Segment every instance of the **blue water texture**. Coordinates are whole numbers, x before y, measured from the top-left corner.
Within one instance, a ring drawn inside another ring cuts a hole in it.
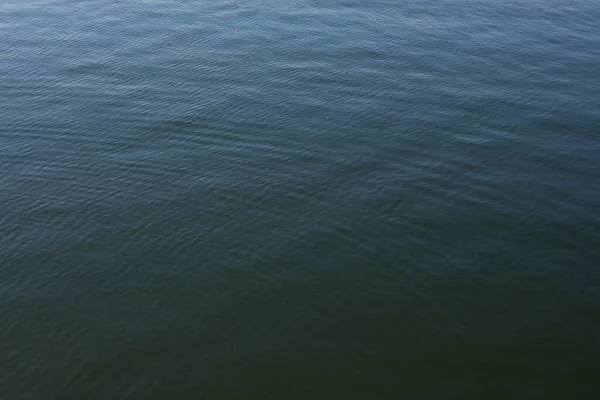
[[[600,399],[600,0],[161,0],[1,0],[0,5],[0,400],[302,399]]]

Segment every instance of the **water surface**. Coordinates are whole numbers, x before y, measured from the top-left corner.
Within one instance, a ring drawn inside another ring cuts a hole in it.
[[[600,50],[599,0],[275,1],[2,0],[0,8],[0,398],[9,400],[116,399],[596,399],[600,394]]]

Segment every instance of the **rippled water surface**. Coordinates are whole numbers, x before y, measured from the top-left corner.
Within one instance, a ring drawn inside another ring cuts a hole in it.
[[[600,391],[600,0],[278,0],[118,0],[1,0],[0,11],[0,399],[45,399],[599,399]]]

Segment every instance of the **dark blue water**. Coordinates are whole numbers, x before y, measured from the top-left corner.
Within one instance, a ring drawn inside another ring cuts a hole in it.
[[[3,0],[0,4],[0,399],[5,400],[45,399],[600,399],[600,0],[567,0],[319,0],[171,0]]]

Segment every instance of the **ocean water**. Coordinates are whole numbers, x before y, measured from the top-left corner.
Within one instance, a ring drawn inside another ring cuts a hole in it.
[[[224,0],[1,0],[0,5],[0,400],[174,399],[600,399],[600,0]]]

